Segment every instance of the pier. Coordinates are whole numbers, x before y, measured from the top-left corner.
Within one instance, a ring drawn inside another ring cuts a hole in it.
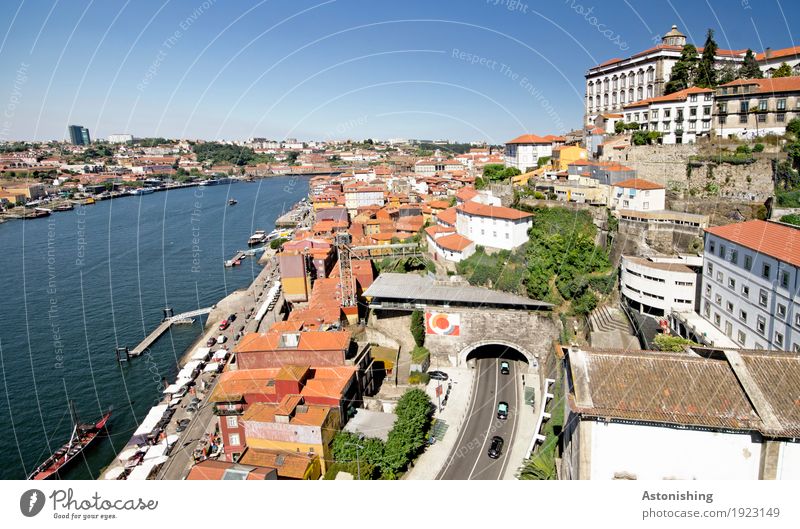
[[[164,318],[159,326],[153,331],[141,342],[132,350],[128,352],[128,356],[134,357],[140,355],[149,347],[159,339],[173,324],[182,323],[193,317],[211,313],[212,307],[204,308],[186,312]],[[171,309],[165,309],[165,315],[171,312]]]

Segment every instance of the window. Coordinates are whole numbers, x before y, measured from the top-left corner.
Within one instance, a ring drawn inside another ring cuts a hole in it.
[[[719,256],[724,259],[725,257],[726,252],[726,248],[725,245],[721,244],[719,248]]]
[[[670,118],[671,114],[671,109],[664,109],[664,118]]]
[[[707,301],[705,301],[704,304],[704,314],[707,319],[710,315],[710,303]]]
[[[648,202],[644,202],[643,205],[643,209],[649,209],[649,204]]]
[[[712,94],[710,93],[706,93],[704,96],[704,101],[711,101],[712,99]]]
[[[767,100],[763,98],[759,100],[758,106],[758,110],[761,112],[766,112],[767,110]]]
[[[710,297],[711,295],[711,286],[710,284],[706,284],[705,287],[705,295],[706,297]]]
[[[779,111],[784,111],[786,108],[786,98],[776,99],[776,109]]]
[[[745,255],[744,263],[744,267],[747,271],[751,270],[752,264],[752,256],[748,255]]]
[[[777,307],[777,313],[778,317],[783,318],[785,318],[786,314],[786,306],[782,304],[778,304]]]
[[[702,125],[703,130],[707,130],[711,128],[710,127],[711,122],[709,121],[704,121],[703,120]]]
[[[765,123],[767,120],[767,114],[765,113],[761,113],[757,115],[758,122]]]
[[[722,283],[723,281],[723,274],[720,270],[719,272],[718,270],[716,278],[717,282]]]
[[[796,343],[794,344],[793,345],[793,351],[796,353],[800,353],[800,344]]]
[[[733,336],[732,335],[733,329],[731,322],[727,321],[726,320],[725,327],[725,334],[729,337]]]
[[[743,310],[740,309],[739,314],[739,318],[741,321],[746,323],[747,321],[747,312]]]
[[[762,316],[758,316],[757,319],[756,329],[759,334],[764,335],[765,331],[766,319]]]
[[[726,308],[727,312],[732,313],[733,313],[734,306],[732,302],[728,301],[727,303],[726,301]]]
[[[722,298],[720,294],[716,294],[718,295],[715,295],[715,302],[717,305],[721,305],[722,303]]]
[[[728,283],[728,288],[735,290],[736,286],[736,282],[734,278],[730,277],[729,276]]]
[[[704,106],[703,109],[703,116],[706,117],[711,116],[711,106]]]
[[[720,325],[720,323],[721,319],[719,314],[715,312],[714,314],[713,321],[714,319],[714,323],[718,328]]]
[[[775,334],[775,345],[778,347],[783,347],[784,339],[784,337],[782,333],[776,331]]]
[[[789,272],[787,271],[782,271],[781,274],[781,285],[784,289],[789,287]]]
[[[776,114],[776,121],[779,122],[785,122],[786,113],[780,112]]]
[[[690,94],[689,99],[690,102],[696,102],[697,100],[697,94]]]
[[[230,428],[234,428],[238,427],[238,420],[237,416],[233,415],[229,415],[231,416],[227,416],[227,426]]]
[[[738,252],[735,248],[731,250],[730,258],[730,262],[737,266],[738,263]]]
[[[796,313],[795,314],[795,326],[799,328],[800,328],[800,309],[797,309]]]
[[[690,107],[689,114],[690,118],[696,118],[697,114],[697,107]]]
[[[765,289],[760,289],[759,294],[759,303],[762,307],[766,307],[768,303],[768,295]]]
[[[737,340],[739,344],[744,345],[746,340],[746,336],[744,332],[740,330],[737,333]]]
[[[709,262],[707,265],[707,272],[710,277],[713,277],[713,263]]]
[[[741,290],[741,294],[746,298],[750,297],[749,296],[749,286],[745,285],[742,285]]]
[[[709,252],[713,254],[715,251],[715,241],[713,240],[709,240]]]
[[[240,445],[240,437],[238,433],[233,433],[228,435],[228,444],[231,446],[236,446]]]
[[[653,120],[657,120],[658,118],[659,111],[656,109],[651,111],[651,119]]]
[[[771,275],[771,267],[768,263],[764,263],[762,269],[762,277],[769,279]]]

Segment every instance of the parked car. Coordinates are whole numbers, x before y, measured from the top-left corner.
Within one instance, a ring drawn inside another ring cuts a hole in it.
[[[178,420],[176,431],[179,433],[185,431],[190,423],[190,419],[186,418],[179,421]]]
[[[186,411],[190,413],[194,413],[198,411],[198,408],[196,404],[189,404],[186,409]]]
[[[499,419],[503,419],[503,420],[507,419],[508,415],[509,408],[507,403],[502,401],[498,403],[497,414],[497,418]]]
[[[184,396],[185,396],[188,391],[188,390],[187,386],[182,386],[184,387],[179,388],[177,392],[173,394],[173,398],[177,398],[180,399]]]
[[[223,330],[227,329],[230,325],[230,321],[228,319],[224,319],[219,325],[219,330]]]
[[[434,371],[430,371],[428,374],[430,378],[430,379],[443,381],[448,380],[449,376],[447,373],[440,371],[436,370]]]
[[[222,344],[223,344],[227,341],[227,337],[223,335],[220,335],[217,339],[217,343]]]
[[[500,373],[506,375],[510,373],[510,369],[509,364],[507,361],[501,361],[500,366]]]
[[[215,345],[217,343],[217,339],[214,337],[210,337],[207,341],[206,343],[207,347],[211,347]]]
[[[233,313],[228,316],[227,321],[232,322],[236,320],[236,314],[233,314]]]
[[[503,438],[499,436],[494,436],[491,441],[490,447],[488,451],[488,457],[495,459],[499,458],[502,453],[502,449],[504,444]]]

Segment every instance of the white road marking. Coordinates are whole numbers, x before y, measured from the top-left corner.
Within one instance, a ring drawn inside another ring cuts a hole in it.
[[[495,417],[494,418],[494,411],[490,416],[491,420],[485,436],[484,441],[477,456],[474,464],[467,479],[471,479],[474,472],[478,464],[482,459],[481,455],[484,449],[493,425]],[[495,380],[494,403],[493,411],[497,409],[497,402],[499,390],[499,367],[495,361]]]

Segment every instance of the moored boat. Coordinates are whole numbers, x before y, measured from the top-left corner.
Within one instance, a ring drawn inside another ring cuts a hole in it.
[[[237,204],[238,202],[236,199],[232,198],[231,197],[228,201],[228,205],[232,206]]]
[[[68,467],[104,430],[112,412],[108,411],[96,423],[84,424],[78,423],[76,415],[70,402],[74,427],[69,441],[59,448],[46,460],[42,463],[27,477],[31,480],[41,480],[53,478]]]
[[[251,236],[248,240],[248,246],[252,246],[264,243],[267,239],[267,233],[263,230],[256,230]]]

